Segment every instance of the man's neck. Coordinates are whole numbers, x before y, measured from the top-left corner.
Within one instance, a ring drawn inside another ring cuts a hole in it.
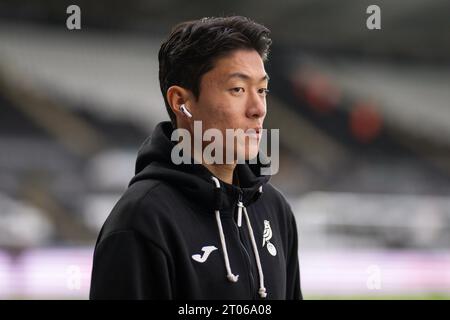
[[[229,184],[233,184],[233,175],[236,164],[209,164],[203,163],[202,165],[204,166],[219,179]]]
[[[229,184],[233,184],[233,178],[234,170],[236,166],[236,163],[228,164],[207,164],[203,157],[203,153],[196,150],[192,144],[191,149],[193,152],[193,159],[195,159],[210,171],[211,173],[222,181]],[[239,185],[238,181],[236,185]]]

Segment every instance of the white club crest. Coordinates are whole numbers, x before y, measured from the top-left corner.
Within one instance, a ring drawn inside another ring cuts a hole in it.
[[[274,245],[270,242],[269,241],[272,237],[272,230],[270,224],[271,223],[267,220],[264,220],[263,242],[263,247],[266,245],[267,248],[269,253],[273,256],[276,256],[277,252],[277,251]]]

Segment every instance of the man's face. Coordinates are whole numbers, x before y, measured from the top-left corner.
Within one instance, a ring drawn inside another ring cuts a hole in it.
[[[266,92],[268,85],[268,79],[262,60],[256,50],[237,50],[215,61],[214,68],[203,75],[200,86],[200,94],[198,100],[192,104],[192,110],[196,110],[194,120],[202,120],[203,131],[212,128],[220,130],[225,140],[226,134],[226,129],[241,129],[245,132],[249,129],[262,130],[264,120],[266,113]],[[235,140],[234,156],[252,160],[257,155],[261,138],[261,130],[257,135],[246,135]],[[224,147],[224,157],[226,151]]]

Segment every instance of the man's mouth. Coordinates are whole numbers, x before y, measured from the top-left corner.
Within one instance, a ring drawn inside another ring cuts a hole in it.
[[[245,136],[251,138],[257,139],[259,140],[261,136],[262,130],[262,128],[258,127],[256,128],[250,128],[245,131]]]

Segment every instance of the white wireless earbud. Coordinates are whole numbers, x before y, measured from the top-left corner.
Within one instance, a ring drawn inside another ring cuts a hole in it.
[[[186,115],[187,117],[192,118],[192,114],[186,109],[185,104],[182,104],[180,107],[180,111]]]

